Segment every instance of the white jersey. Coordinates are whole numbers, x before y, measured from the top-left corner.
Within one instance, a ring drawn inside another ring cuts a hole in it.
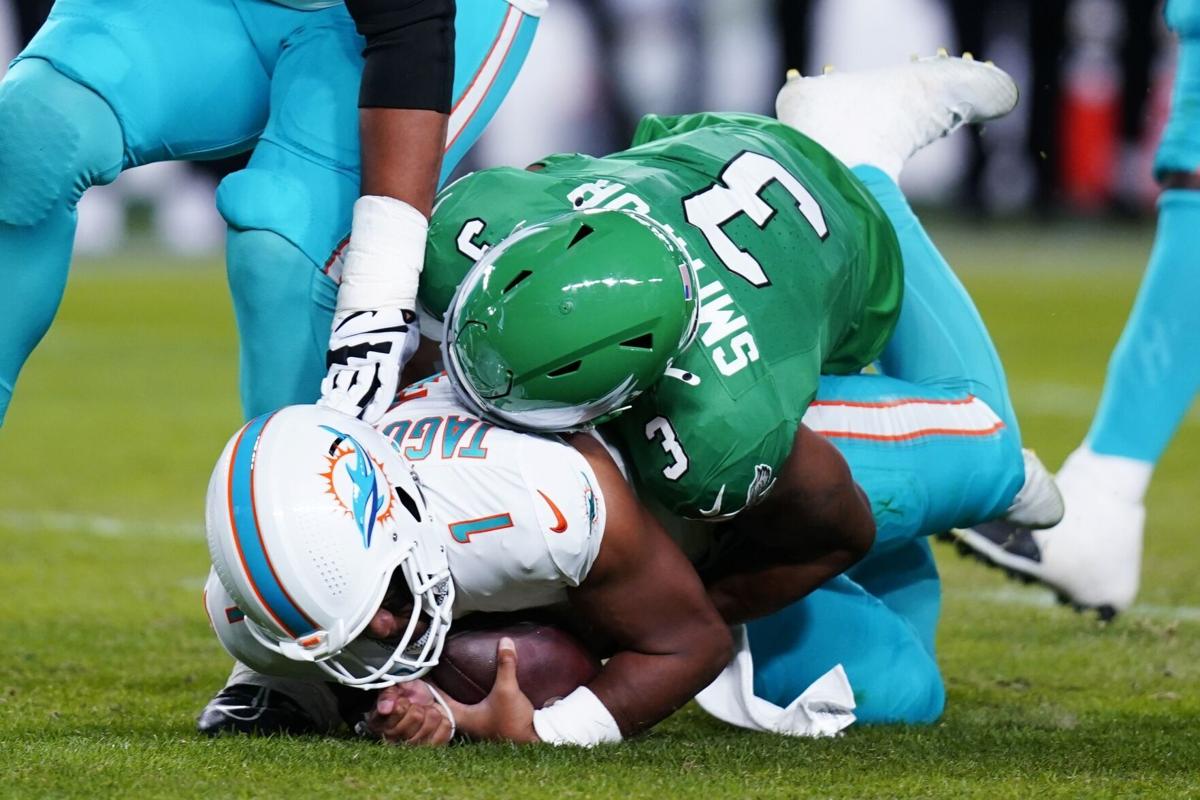
[[[566,601],[566,590],[584,582],[600,549],[606,517],[604,500],[590,465],[578,451],[556,438],[505,430],[471,416],[455,397],[447,379],[442,374],[410,387],[376,426],[411,464],[427,507],[437,521],[455,590],[454,617],[474,612],[517,611]],[[280,676],[326,680],[313,664],[289,659],[260,645],[246,630],[241,611],[212,571],[205,590],[205,607],[219,639],[232,656],[257,671]],[[384,659],[391,651],[384,647],[378,654]]]
[[[605,522],[605,505],[590,465],[578,451],[556,438],[505,430],[475,417],[459,403],[444,374],[409,387],[377,426],[413,467],[426,503],[443,532],[449,568],[456,587],[455,616],[477,611],[512,611],[565,601],[565,590],[584,581],[598,553]]]

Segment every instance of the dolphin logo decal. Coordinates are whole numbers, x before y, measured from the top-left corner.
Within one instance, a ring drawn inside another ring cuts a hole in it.
[[[331,427],[322,425],[322,429],[349,443],[353,446],[355,458],[352,466],[349,462],[344,466],[353,486],[351,510],[362,538],[364,548],[370,547],[377,516],[384,506],[384,498],[380,497],[375,467],[367,455],[364,447],[354,438]]]

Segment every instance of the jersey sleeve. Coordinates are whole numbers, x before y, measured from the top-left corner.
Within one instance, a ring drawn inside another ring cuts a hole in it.
[[[598,555],[606,520],[605,503],[594,473],[586,459],[575,449],[560,442],[533,436],[525,438],[521,466],[540,528],[545,538],[546,552],[565,586],[576,587],[585,580]]]
[[[812,365],[810,387],[799,397],[782,391],[767,371],[745,392],[731,393],[710,374],[690,375],[700,381],[695,386],[667,375],[653,391],[642,396],[631,410],[611,423],[634,472],[639,493],[650,495],[671,512],[685,518],[712,521],[730,517],[761,500],[768,493],[791,450],[802,415],[814,397],[820,370]]]

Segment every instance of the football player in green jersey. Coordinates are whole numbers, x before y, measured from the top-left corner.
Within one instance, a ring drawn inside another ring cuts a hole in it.
[[[941,711],[941,683],[931,656],[938,609],[937,573],[924,534],[1006,514],[1038,526],[1054,524],[1062,510],[1057,491],[1038,461],[1023,452],[1000,361],[971,300],[924,232],[894,181],[910,154],[963,124],[1002,115],[1017,101],[1012,79],[990,65],[943,55],[894,69],[789,80],[778,98],[779,119],[711,114],[643,120],[631,149],[605,158],[553,155],[528,170],[485,170],[451,185],[437,201],[420,300],[431,317],[445,317],[445,364],[465,400],[492,420],[536,430],[567,430],[596,423],[624,452],[640,490],[683,518],[731,521],[722,540],[755,544],[724,549],[704,577],[728,621],[760,619],[748,626],[757,695],[784,705],[834,658],[828,636],[800,643],[793,633],[823,619],[844,642],[850,629],[878,633],[879,614],[899,615],[898,637],[910,636],[928,656],[928,720]],[[887,663],[866,664],[848,647],[842,658],[856,688],[888,673]],[[792,602],[860,560],[831,594]],[[437,333],[435,320],[424,320],[424,333]]]

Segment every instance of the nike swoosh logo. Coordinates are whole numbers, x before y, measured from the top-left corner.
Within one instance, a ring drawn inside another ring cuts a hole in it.
[[[720,489],[715,501],[712,507],[708,509],[698,509],[700,514],[707,517],[719,515],[722,504],[724,491],[725,491],[725,484],[723,484]]]
[[[544,499],[551,509],[555,516],[556,520],[556,525],[550,528],[551,532],[562,533],[566,531],[568,527],[567,520],[558,507],[544,492],[538,490],[538,494]]]

